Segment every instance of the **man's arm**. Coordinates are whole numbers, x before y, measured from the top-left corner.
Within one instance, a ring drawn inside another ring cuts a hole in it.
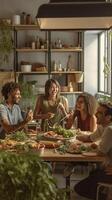
[[[100,152],[101,152],[105,154],[107,154],[112,148],[112,127],[109,127],[105,128],[105,129],[102,136],[101,140],[98,146],[99,153]]]
[[[24,128],[24,127],[27,123],[33,119],[33,112],[30,110],[27,114],[24,120],[23,121],[18,123],[19,124],[11,125],[7,119],[5,118],[1,119],[1,125],[6,132],[7,133],[13,132],[18,130],[22,128]]]
[[[90,139],[90,135],[81,134],[81,135],[76,136],[76,139],[83,142],[92,142],[91,137]]]
[[[89,134],[90,135],[86,134],[86,131],[84,135],[82,131],[82,134],[77,136],[76,139],[77,139],[83,142],[95,142],[99,140],[100,139],[101,139],[103,131],[103,127],[101,126],[97,127],[97,130],[94,132],[88,132]]]

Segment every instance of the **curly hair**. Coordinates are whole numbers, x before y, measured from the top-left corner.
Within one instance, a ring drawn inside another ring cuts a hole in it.
[[[100,101],[99,103],[99,107],[100,106],[105,108],[105,116],[108,115],[110,115],[111,116],[111,120],[112,122],[112,105],[108,102],[104,102]]]
[[[15,89],[19,89],[20,91],[20,87],[18,83],[12,82],[7,82],[6,84],[5,82],[5,86],[4,84],[1,91],[3,98],[4,96],[5,100],[7,100],[9,95],[11,92],[17,90]]]

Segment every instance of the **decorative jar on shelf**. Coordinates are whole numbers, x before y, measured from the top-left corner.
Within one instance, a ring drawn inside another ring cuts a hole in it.
[[[76,83],[80,83],[83,82],[83,75],[84,77],[83,73],[78,73],[76,74],[75,75],[75,81]]]

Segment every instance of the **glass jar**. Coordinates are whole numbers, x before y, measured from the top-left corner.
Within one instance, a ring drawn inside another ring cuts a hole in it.
[[[73,86],[71,81],[68,86],[69,92],[73,92]]]
[[[26,24],[26,13],[24,12],[22,12],[21,17],[21,24]]]
[[[31,16],[32,15],[28,14],[26,16],[26,24],[31,25]]]

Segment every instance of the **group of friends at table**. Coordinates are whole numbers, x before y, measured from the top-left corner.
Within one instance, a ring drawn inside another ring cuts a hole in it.
[[[60,95],[60,86],[58,82],[53,79],[48,79],[45,84],[45,94],[39,95],[33,112],[30,108],[26,113],[24,117],[23,116],[19,104],[21,97],[21,89],[18,83],[12,82],[7,83],[2,87],[1,91],[3,98],[3,103],[0,104],[0,138],[5,140],[5,136],[8,134],[16,132],[16,131],[24,128],[29,122],[33,120],[33,119],[37,121],[41,119],[41,130],[44,131],[48,130],[49,126],[48,127],[48,122],[53,125],[54,124],[60,124],[61,118],[65,117],[64,125],[68,130],[72,127],[80,129],[81,134],[77,136],[77,140],[84,142],[90,142],[92,147],[99,153],[97,154],[105,155],[105,160],[103,164],[98,168],[90,173],[90,175],[75,185],[74,189],[76,194],[76,199],[91,199],[95,200],[96,196],[97,186],[99,182],[109,183],[112,184],[112,108],[111,104],[107,102],[103,103],[103,102],[98,103],[93,95],[87,93],[83,93],[79,95],[76,101],[73,111],[69,111],[68,99]],[[99,141],[97,145],[96,141]],[[87,132],[88,134],[84,134]]]

